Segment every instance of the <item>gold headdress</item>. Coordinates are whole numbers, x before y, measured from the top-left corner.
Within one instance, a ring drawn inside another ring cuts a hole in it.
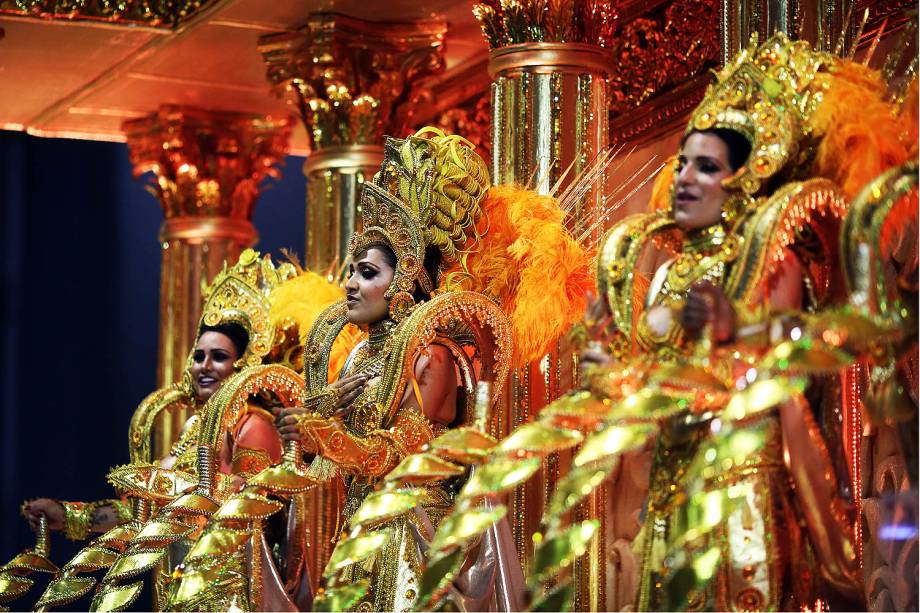
[[[751,154],[742,169],[724,185],[729,189],[740,189],[750,195],[757,195],[768,180],[789,165],[809,167],[808,159],[814,152],[803,146],[803,137],[809,136],[808,120],[822,100],[822,86],[816,79],[820,71],[834,58],[827,54],[815,51],[804,41],[790,42],[783,33],[777,33],[759,47],[754,36],[750,46],[717,74],[717,81],[709,87],[703,100],[694,112],[685,133],[720,128],[734,130],[747,138],[752,147]]]
[[[276,328],[270,316],[269,294],[277,285],[297,274],[292,264],[284,264],[276,268],[267,255],[261,259],[255,250],[247,249],[241,253],[238,263],[229,268],[225,267],[215,278],[203,296],[205,301],[199,325],[214,326],[229,323],[237,323],[245,329],[249,338],[248,344],[240,359],[244,366],[260,365],[275,343]]]
[[[438,247],[443,257],[443,264],[464,263],[463,248],[475,231],[480,212],[479,202],[490,186],[487,165],[473,150],[473,145],[461,137],[444,135],[440,130],[428,127],[405,139],[386,138],[384,163],[372,182],[365,185],[362,197],[363,230],[352,237],[350,248],[352,256],[375,244],[385,244],[392,248],[397,258],[395,276],[385,295],[391,300],[391,311],[397,318],[414,305],[411,295],[416,281],[425,292],[432,292],[439,280],[430,278],[424,267],[426,249],[430,246]]]

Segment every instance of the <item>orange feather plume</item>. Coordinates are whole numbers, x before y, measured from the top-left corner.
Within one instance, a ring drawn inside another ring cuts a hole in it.
[[[849,199],[853,198],[864,185],[889,168],[902,164],[907,160],[907,151],[902,140],[902,125],[895,113],[893,105],[885,101],[885,86],[878,72],[852,61],[842,61],[830,71],[818,78],[825,80],[823,100],[812,116],[809,125],[814,136],[821,139],[817,149],[811,176],[821,176],[832,180],[840,186]]]
[[[277,287],[271,293],[269,299],[271,305],[270,316],[274,325],[284,327],[292,322],[297,325],[301,345],[305,345],[307,336],[322,311],[336,302],[344,299],[344,289],[313,272],[301,270],[300,274]],[[332,381],[340,371],[349,353],[362,338],[362,333],[355,326],[347,325],[336,339],[330,352],[329,371],[329,380]]]
[[[583,317],[586,306],[586,293],[594,287],[590,273],[591,257],[565,229],[563,223],[565,216],[556,199],[515,186],[502,185],[491,188],[480,203],[483,213],[479,230],[484,239],[469,246],[466,262],[468,274],[455,270],[448,278],[456,278],[459,288],[484,293],[497,299],[512,322],[516,352],[522,361],[531,361],[541,357],[549,351],[553,343],[574,323]]]

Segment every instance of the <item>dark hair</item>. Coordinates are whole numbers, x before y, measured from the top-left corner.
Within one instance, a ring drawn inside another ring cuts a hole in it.
[[[223,334],[230,339],[237,351],[238,357],[242,357],[248,345],[249,335],[243,326],[237,323],[228,322],[220,324],[215,326],[201,325],[198,334],[199,339],[204,332],[215,332]]]
[[[728,151],[728,161],[731,167],[732,171],[737,171],[741,166],[745,164],[752,150],[751,144],[747,138],[740,133],[734,130],[722,128],[712,128],[705,130],[694,130],[686,134],[681,141],[681,147],[683,147],[688,137],[692,134],[697,133],[714,135],[724,142]]]
[[[442,257],[440,250],[433,246],[429,246],[426,250],[423,265],[431,280],[436,288],[438,284],[438,271]],[[379,249],[388,265],[395,270],[398,262],[395,253],[389,245],[381,243],[369,245],[365,250],[360,253],[356,254],[356,260],[365,255],[368,250],[372,248]],[[413,293],[413,297],[417,303],[430,299],[430,294],[424,291],[416,284]]]

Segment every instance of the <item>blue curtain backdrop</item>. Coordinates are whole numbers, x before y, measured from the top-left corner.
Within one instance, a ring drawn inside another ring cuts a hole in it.
[[[104,478],[109,467],[128,461],[126,430],[135,406],[155,385],[160,252],[157,237],[162,217],[157,201],[144,189],[147,177],[134,181],[125,144],[35,138],[21,133],[0,131],[0,257],[3,263],[0,296],[0,504],[0,565],[35,540],[17,511],[23,499],[43,496],[72,500],[92,500],[113,496]],[[305,180],[301,170],[303,158],[288,157],[280,181],[266,180],[253,220],[260,236],[259,250],[277,255],[283,246],[303,255],[305,214]],[[61,565],[77,550],[58,534],[52,541],[52,558]]]

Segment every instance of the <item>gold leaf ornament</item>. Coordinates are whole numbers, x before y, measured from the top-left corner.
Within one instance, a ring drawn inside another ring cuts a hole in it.
[[[627,424],[623,425],[609,425],[600,431],[589,436],[579,452],[572,461],[575,466],[579,467],[625,453],[642,447],[658,429],[654,424]]]
[[[323,573],[326,578],[330,577],[340,570],[349,566],[360,562],[375,554],[388,540],[391,536],[392,531],[388,529],[344,539],[337,544]]]
[[[460,428],[450,430],[432,441],[429,446],[433,452],[451,460],[467,464],[480,463],[490,452],[495,446],[497,442],[495,438],[489,435],[472,428]]]
[[[354,527],[360,526],[365,527],[390,520],[412,510],[420,501],[422,493],[414,490],[403,490],[387,489],[370,494],[361,505],[350,520],[350,525]]]
[[[354,583],[324,590],[315,597],[313,603],[313,610],[318,612],[333,611],[343,611],[348,610],[354,606],[370,589],[370,585],[368,579],[363,579]]]
[[[562,514],[569,510],[596,489],[610,474],[619,462],[613,457],[604,462],[598,463],[573,468],[559,481],[547,506],[543,520],[545,524],[552,525],[558,521]]]
[[[588,520],[569,527],[560,533],[545,537],[535,548],[532,581],[534,587],[543,582],[550,579],[572,563],[575,559],[585,553],[587,545],[596,533],[600,525],[598,520]]]
[[[453,513],[442,521],[431,544],[431,550],[438,552],[443,552],[452,547],[462,546],[479,536],[507,514],[507,508],[503,505],[499,505],[492,509],[473,508]]]
[[[541,459],[537,457],[520,459],[500,459],[489,462],[476,469],[460,493],[460,498],[472,498],[501,492],[511,488],[525,481],[537,471],[541,464]]]
[[[571,448],[580,443],[584,437],[578,430],[558,428],[539,422],[530,422],[517,428],[497,446],[494,453],[498,454],[515,455],[519,457],[527,457],[535,455],[542,456],[555,452]]]
[[[452,477],[464,474],[464,468],[442,459],[431,453],[417,453],[407,457],[389,473],[385,476],[385,481],[409,485],[420,485],[443,480]]]

